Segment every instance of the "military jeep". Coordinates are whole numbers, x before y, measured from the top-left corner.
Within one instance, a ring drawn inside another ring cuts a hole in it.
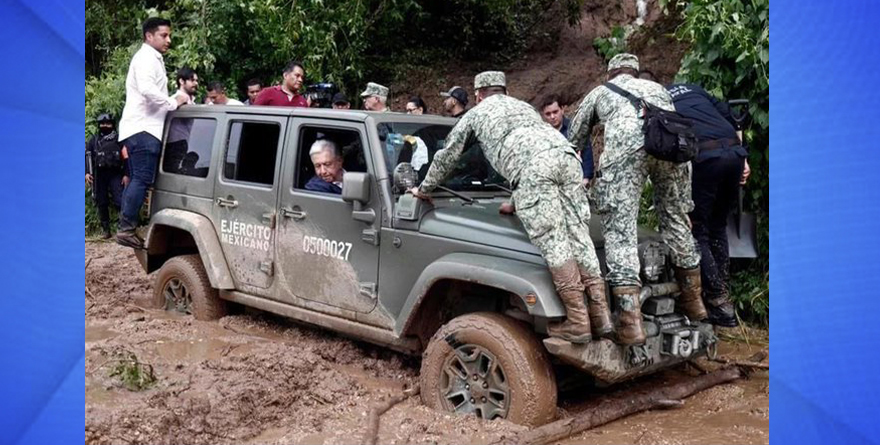
[[[157,271],[153,299],[155,305],[192,314],[196,319],[209,320],[224,317],[231,303],[260,309],[357,339],[412,354],[422,354],[421,398],[430,407],[457,413],[472,413],[485,419],[504,418],[527,426],[550,422],[556,413],[558,367],[575,367],[599,384],[610,384],[670,366],[712,349],[716,341],[711,326],[690,320],[674,310],[678,287],[673,281],[667,249],[655,232],[641,230],[639,249],[644,287],[641,296],[647,344],[625,348],[605,339],[578,346],[546,335],[547,323],[564,319],[565,310],[556,294],[548,268],[515,216],[499,215],[499,205],[510,198],[507,183],[486,163],[478,144],[468,148],[457,169],[428,204],[415,199],[403,191],[419,182],[456,121],[446,117],[279,107],[205,106],[193,105],[168,114],[159,169],[149,202],[145,247],[136,254],[147,273]],[[305,190],[305,185],[315,174],[308,150],[317,139],[333,140],[343,157],[342,195]],[[591,229],[600,259],[604,259],[602,232],[595,217]]]

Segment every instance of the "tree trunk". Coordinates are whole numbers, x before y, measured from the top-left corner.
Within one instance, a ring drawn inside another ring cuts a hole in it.
[[[656,408],[667,408],[677,406],[673,401],[677,401],[714,386],[738,379],[743,375],[738,367],[730,367],[689,379],[673,385],[635,394],[629,393],[619,394],[604,402],[596,408],[579,414],[573,417],[559,420],[519,434],[504,442],[513,444],[544,444],[560,440],[581,432],[636,413]]]

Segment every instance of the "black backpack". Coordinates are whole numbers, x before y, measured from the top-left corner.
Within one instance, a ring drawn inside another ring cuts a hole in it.
[[[96,144],[94,153],[95,163],[98,167],[105,168],[118,168],[122,167],[121,148],[115,131],[105,136],[99,138]]]
[[[655,106],[640,98],[636,97],[627,91],[607,81],[604,86],[616,93],[628,99],[633,105],[638,113],[640,109],[644,110],[643,119],[643,130],[645,142],[644,148],[647,153],[658,159],[675,163],[683,163],[693,160],[699,152],[696,135],[693,130],[693,122],[689,119],[674,111],[668,111]]]

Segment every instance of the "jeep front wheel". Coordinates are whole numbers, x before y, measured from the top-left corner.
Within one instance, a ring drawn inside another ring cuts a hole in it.
[[[219,298],[218,291],[211,286],[199,255],[183,255],[169,259],[159,270],[156,277],[152,302],[154,306],[183,313],[191,314],[198,320],[215,320],[227,315],[227,305],[225,301]]]
[[[557,394],[555,378],[546,353],[529,328],[523,323],[496,313],[474,313],[457,317],[439,329],[432,338],[423,356],[420,379],[422,401],[431,408],[463,414],[473,414],[485,419],[505,418],[515,423],[530,426],[538,426],[555,419]]]

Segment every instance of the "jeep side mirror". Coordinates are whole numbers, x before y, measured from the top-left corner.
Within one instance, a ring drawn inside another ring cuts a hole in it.
[[[371,177],[368,173],[358,172],[346,172],[343,177],[342,198],[345,202],[353,203],[352,219],[370,224],[375,221],[376,216],[373,208],[363,208],[370,200],[371,192],[370,188],[371,184]]]
[[[371,182],[371,178],[368,173],[358,172],[346,172],[343,177],[342,198],[345,202],[365,204],[370,201],[371,189],[370,191]]]

